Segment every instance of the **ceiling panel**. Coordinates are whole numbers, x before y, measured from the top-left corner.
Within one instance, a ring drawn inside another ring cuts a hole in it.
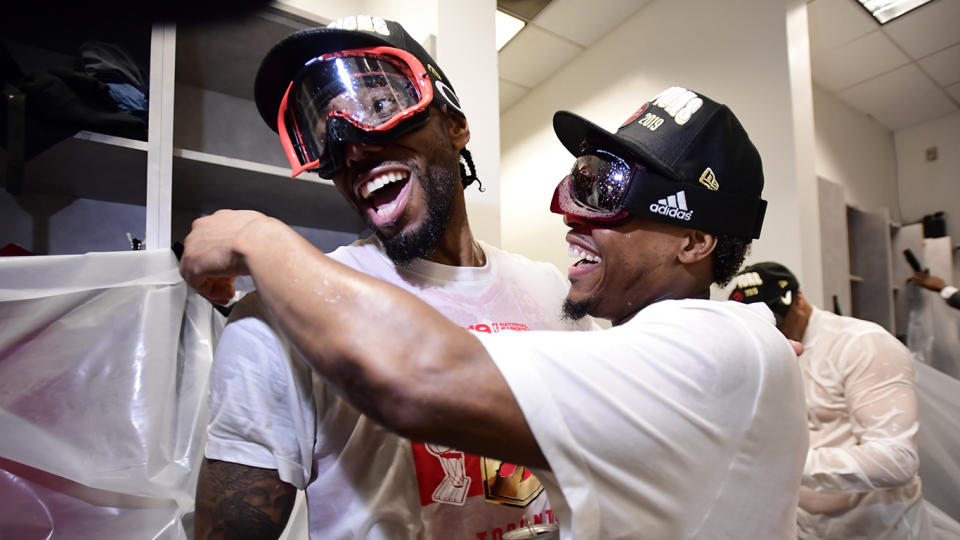
[[[960,82],[960,44],[954,46],[920,60],[921,67],[941,85],[946,86]]]
[[[960,0],[933,0],[933,1],[905,15],[890,22],[883,26],[884,31],[897,43],[903,48],[906,53],[915,59],[919,59],[955,44],[960,43]]]
[[[854,0],[807,0],[813,81],[862,113],[871,115],[891,130],[913,125],[960,109],[960,0],[936,0],[883,26],[874,21]],[[584,49],[594,44],[653,1],[670,0],[553,0],[499,53],[501,113]]]
[[[814,79],[824,87],[834,92],[839,91],[907,64],[910,60],[883,32],[874,31],[844,45],[839,46],[828,54],[813,55],[811,60]]]
[[[501,78],[499,81],[499,111],[501,114],[516,102],[529,92],[529,88],[516,84]]]
[[[567,38],[587,48],[615,28],[649,2],[649,0],[606,0],[599,2],[576,0],[553,0],[533,21],[535,25]]]
[[[951,86],[946,89],[949,94],[957,101],[960,102],[960,83]]]
[[[853,41],[871,32],[878,30],[880,26],[855,0],[816,0],[808,3],[808,23],[810,31],[810,39],[811,49],[818,51],[830,50]]]
[[[500,77],[520,85],[530,88],[534,87],[582,52],[582,47],[535,26],[528,26],[518,34],[500,51],[498,63]]]
[[[926,77],[915,64],[909,64],[894,71],[852,87],[837,94],[841,100],[864,113],[872,116],[891,130],[901,129],[951,113],[959,109],[942,90]]]

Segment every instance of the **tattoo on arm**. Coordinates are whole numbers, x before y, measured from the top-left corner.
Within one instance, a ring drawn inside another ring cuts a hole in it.
[[[296,491],[295,487],[281,480],[277,470],[259,468],[221,461],[204,459],[200,470],[196,499],[195,536],[196,540],[217,539],[276,539],[283,532],[293,507]]]

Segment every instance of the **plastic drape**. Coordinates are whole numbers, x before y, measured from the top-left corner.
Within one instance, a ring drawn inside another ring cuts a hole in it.
[[[924,498],[960,523],[960,381],[924,364],[916,362],[917,376],[917,393],[920,428],[918,438],[920,462],[920,473]],[[957,525],[958,536],[952,538],[960,538],[960,525]]]
[[[936,293],[908,284],[905,291],[909,309],[907,344],[913,354],[917,367],[917,387],[920,427],[918,441],[920,457],[920,476],[923,482],[924,498],[960,523],[960,379],[960,310],[951,307]]]
[[[76,538],[186,538],[191,525],[183,520],[192,512],[196,478],[207,423],[206,392],[213,347],[223,325],[223,317],[207,302],[188,290],[178,274],[175,257],[169,251],[142,251],[68,256],[0,258],[0,501],[0,537],[13,539]]]
[[[917,360],[933,367],[955,378],[960,380],[960,310],[949,306],[944,299],[935,292],[926,290],[911,284],[906,286],[906,297],[909,307],[907,337],[907,344]]]

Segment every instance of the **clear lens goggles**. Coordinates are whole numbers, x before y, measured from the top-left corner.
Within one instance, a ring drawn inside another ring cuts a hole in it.
[[[425,122],[427,109],[433,98],[433,88],[426,70],[414,56],[402,50],[388,47],[373,47],[332,53],[308,61],[291,83],[281,102],[278,114],[278,130],[295,177],[306,170],[317,170],[322,176],[330,177],[343,166],[343,142],[384,144]]]
[[[592,220],[610,222],[625,219],[629,214],[624,208],[629,189],[637,173],[645,169],[639,164],[632,165],[612,154],[601,150],[596,150],[591,153],[577,157],[570,174],[557,185],[551,204],[551,211],[560,214],[569,214]]]

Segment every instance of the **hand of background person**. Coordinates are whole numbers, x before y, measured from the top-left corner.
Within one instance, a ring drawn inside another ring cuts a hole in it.
[[[908,281],[930,290],[937,292],[941,291],[946,285],[945,281],[942,278],[922,272],[915,272],[908,280]]]
[[[179,266],[180,272],[186,282],[200,294],[212,302],[223,305],[227,304],[235,294],[233,283],[236,276],[249,274],[243,259],[236,249],[238,239],[248,226],[262,220],[271,219],[258,212],[248,211],[221,210],[211,215],[194,221],[190,232],[184,241],[184,249]]]

